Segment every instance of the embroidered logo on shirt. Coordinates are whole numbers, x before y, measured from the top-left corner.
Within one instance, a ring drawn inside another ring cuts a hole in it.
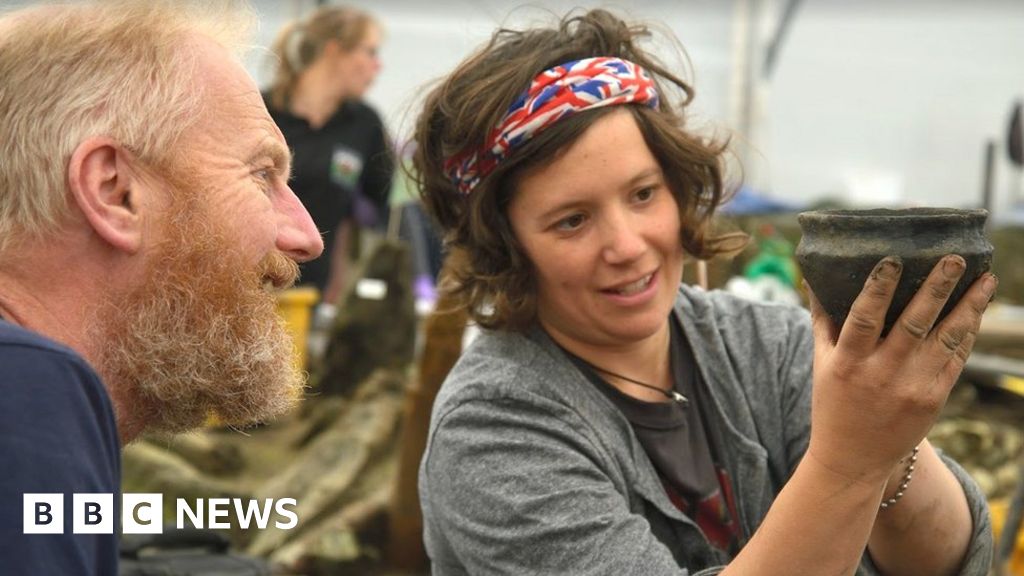
[[[336,146],[333,151],[330,169],[331,180],[337,184],[350,189],[356,189],[363,168],[364,162],[362,156],[357,152],[349,148],[341,146]]]

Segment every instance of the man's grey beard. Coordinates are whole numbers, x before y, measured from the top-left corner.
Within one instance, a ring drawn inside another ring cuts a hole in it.
[[[265,421],[288,410],[298,400],[305,377],[294,361],[293,344],[276,309],[276,298],[266,285],[290,286],[298,276],[297,264],[279,252],[270,253],[256,269],[243,263],[233,246],[207,227],[198,231],[194,221],[171,242],[165,243],[149,270],[146,281],[117,301],[110,301],[97,316],[100,372],[112,388],[120,422],[131,422],[151,430],[177,432],[196,427],[213,414],[232,426]]]

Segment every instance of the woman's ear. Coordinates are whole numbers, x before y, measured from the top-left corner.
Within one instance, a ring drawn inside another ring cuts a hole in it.
[[[135,160],[118,142],[106,137],[91,137],[80,143],[72,154],[68,170],[68,186],[75,203],[98,236],[115,248],[133,254],[139,250],[142,238],[142,221],[139,210],[138,193],[136,187],[141,185],[130,165]]]
[[[321,52],[322,55],[331,57],[335,57],[344,54],[345,52],[342,48],[340,42],[336,39],[330,39],[325,42]]]

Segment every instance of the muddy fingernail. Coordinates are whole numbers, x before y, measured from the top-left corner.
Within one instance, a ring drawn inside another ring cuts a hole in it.
[[[983,282],[983,289],[985,294],[990,300],[994,297],[998,284],[998,278],[993,274],[989,273],[986,277]]]
[[[963,274],[966,264],[962,257],[955,255],[944,257],[943,264],[943,274],[949,279],[954,279],[958,278]]]
[[[885,279],[895,279],[902,270],[902,262],[900,258],[895,256],[890,256],[883,259],[876,267],[873,275]]]

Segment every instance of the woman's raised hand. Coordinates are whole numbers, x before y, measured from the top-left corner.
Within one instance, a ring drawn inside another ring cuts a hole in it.
[[[872,271],[841,329],[835,326],[811,292],[810,297],[815,339],[811,439],[807,453],[821,464],[851,480],[884,482],[896,463],[924,438],[938,415],[958,377],[975,342],[981,318],[996,289],[997,279],[988,272],[976,280],[948,316],[939,325],[934,323],[967,266],[961,256],[949,255],[940,260],[884,339],[880,338],[885,317],[902,271],[901,260],[887,256]]]

